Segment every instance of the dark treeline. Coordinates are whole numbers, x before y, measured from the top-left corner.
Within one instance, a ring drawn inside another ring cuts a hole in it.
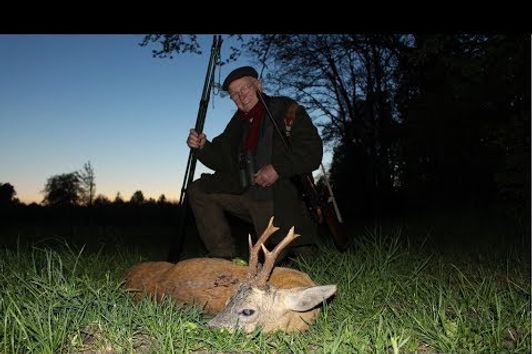
[[[102,202],[102,198],[97,198],[92,205],[68,205],[64,204],[56,205],[32,203],[28,205],[16,202],[0,204],[0,245],[9,248],[14,248],[20,245],[46,244],[50,247],[61,247],[65,241],[71,246],[80,247],[86,247],[87,251],[96,251],[105,245],[110,250],[127,247],[138,247],[152,249],[157,249],[160,253],[157,258],[164,258],[172,239],[177,235],[178,205],[170,202],[149,200],[143,202],[118,200]],[[193,225],[193,220],[187,220],[188,224]]]
[[[44,196],[41,203],[32,203],[28,205],[20,202],[16,196],[16,189],[9,183],[0,183],[0,223],[5,224],[39,223],[54,224],[61,223],[95,225],[133,225],[156,224],[175,225],[178,206],[176,202],[169,202],[163,194],[156,200],[150,198],[146,199],[142,191],[138,190],[126,202],[118,192],[113,201],[102,194],[95,196],[96,187],[94,170],[90,167],[90,181],[88,182],[83,170],[51,176],[46,182],[43,192]],[[88,162],[84,167],[91,166]]]
[[[26,222],[37,223],[47,223],[52,224],[61,222],[75,224],[90,224],[141,225],[158,224],[172,225],[176,224],[178,207],[176,203],[162,203],[150,202],[139,204],[127,202],[121,203],[97,204],[92,206],[78,205],[71,205],[53,206],[34,203],[27,205],[20,203],[7,206],[0,206],[0,221],[10,223],[22,223]]]

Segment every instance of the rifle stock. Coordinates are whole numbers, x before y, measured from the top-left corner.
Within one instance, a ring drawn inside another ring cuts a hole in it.
[[[323,216],[323,218],[327,225],[333,239],[335,245],[338,250],[344,252],[350,245],[350,239],[347,237],[343,223],[338,219],[338,214],[333,201],[330,196],[328,198],[324,197],[320,198],[321,199],[320,206]]]
[[[350,241],[345,232],[343,222],[330,188],[323,187],[318,189],[311,174],[299,175],[296,184],[300,193],[300,198],[304,201],[308,211],[311,216],[317,224],[321,225],[325,224],[330,234],[337,249],[342,252],[346,250],[350,245]]]

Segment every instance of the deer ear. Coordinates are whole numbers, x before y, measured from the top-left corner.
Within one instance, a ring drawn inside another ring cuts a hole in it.
[[[285,303],[288,309],[295,311],[307,311],[318,305],[331,296],[335,293],[337,289],[336,285],[327,285],[325,286],[317,286],[308,288],[304,288],[298,289],[292,292],[288,293],[285,299]]]

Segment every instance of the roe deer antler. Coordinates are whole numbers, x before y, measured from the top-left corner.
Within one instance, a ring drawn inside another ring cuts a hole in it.
[[[272,216],[269,221],[269,224],[255,244],[254,246],[252,243],[251,236],[250,234],[248,238],[249,248],[249,253],[248,274],[248,278],[252,278],[256,276],[258,271],[258,265],[259,251],[261,247],[268,239],[272,234],[276,232],[279,228],[273,225],[273,221],[274,217]]]
[[[250,255],[248,275],[251,284],[258,287],[264,287],[274,267],[276,260],[281,252],[296,238],[300,236],[299,234],[295,234],[294,227],[292,227],[282,241],[270,252],[264,245],[270,236],[280,228],[273,226],[273,217],[271,217],[268,225],[256,243],[253,246],[249,235],[249,249]],[[258,267],[258,254],[261,247],[264,254],[264,263],[259,272]]]
[[[258,287],[263,287],[265,286],[274,267],[276,260],[281,252],[295,239],[301,235],[294,233],[294,227],[291,227],[288,233],[285,237],[271,252],[261,243],[265,258],[263,266],[260,271],[253,280],[253,284]]]

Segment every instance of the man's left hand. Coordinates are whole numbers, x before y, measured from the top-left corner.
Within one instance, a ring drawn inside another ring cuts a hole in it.
[[[274,167],[270,164],[264,166],[256,172],[254,176],[254,180],[255,184],[257,184],[263,187],[267,187],[272,185],[272,184],[276,182],[279,177],[279,176]]]

